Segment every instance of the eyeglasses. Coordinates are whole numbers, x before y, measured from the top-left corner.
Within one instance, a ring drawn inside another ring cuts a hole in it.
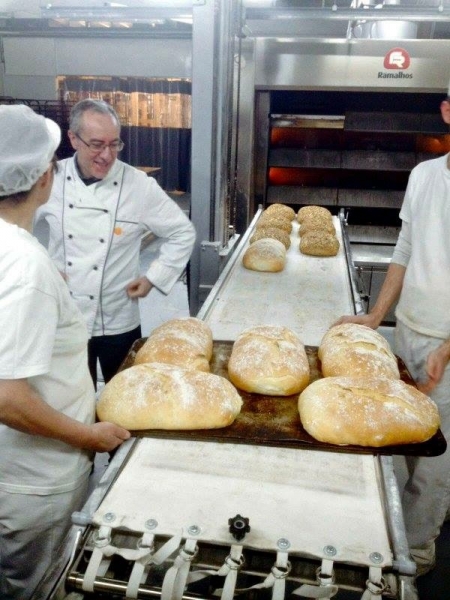
[[[88,147],[91,152],[97,153],[104,152],[105,148],[109,148],[113,152],[118,152],[123,149],[125,144],[122,140],[118,140],[114,141],[109,144],[106,144],[100,141],[95,141],[88,143],[82,139],[80,135],[76,133],[73,134]]]

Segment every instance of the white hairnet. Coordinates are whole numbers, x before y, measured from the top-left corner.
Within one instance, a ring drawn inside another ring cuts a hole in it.
[[[35,113],[32,109],[24,105],[0,105],[0,196],[8,196],[23,191],[28,191],[48,168],[52,158],[61,140],[61,132],[59,126],[53,121]]]

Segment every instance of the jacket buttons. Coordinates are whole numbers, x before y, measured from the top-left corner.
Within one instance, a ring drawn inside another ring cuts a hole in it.
[[[108,213],[109,211],[107,209],[103,209],[104,214],[105,213]]]
[[[69,239],[72,239],[73,237],[72,233],[71,235],[70,233],[68,236]]]
[[[100,243],[104,243],[105,240],[102,238],[99,239]]]
[[[70,181],[71,181],[71,176],[69,176],[71,175],[67,176],[67,180]]]
[[[88,297],[92,300],[95,298],[93,297],[95,296],[91,295]]]
[[[73,208],[75,206],[73,204],[69,204],[69,208]]]
[[[118,184],[118,182],[114,181],[114,185],[117,186]]]
[[[98,270],[98,268],[99,267],[95,266],[94,265],[93,270]]]
[[[67,266],[72,266],[72,262],[69,261],[67,264],[69,265]]]

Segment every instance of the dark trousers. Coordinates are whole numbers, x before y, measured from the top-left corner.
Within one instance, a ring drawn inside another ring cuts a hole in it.
[[[95,386],[97,389],[97,359],[99,362],[105,383],[107,383],[117,372],[122,363],[126,357],[134,341],[142,337],[141,328],[140,326],[133,330],[121,334],[113,335],[95,336],[90,339],[88,343],[88,359],[89,369]]]

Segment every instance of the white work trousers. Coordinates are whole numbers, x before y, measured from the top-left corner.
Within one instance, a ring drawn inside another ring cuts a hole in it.
[[[72,492],[48,495],[17,494],[0,491],[0,600],[28,600],[48,569],[56,561],[58,548],[61,544],[71,525],[71,514],[81,508],[86,500],[88,485],[88,474],[85,482]]]
[[[409,476],[403,492],[402,502],[407,538],[411,549],[428,548],[438,536],[450,505],[450,450],[448,447],[445,453],[436,457],[406,457]],[[443,340],[423,335],[413,331],[398,321],[395,334],[396,353],[402,358],[415,381],[426,380],[426,359],[430,352],[442,344]],[[441,431],[450,445],[450,362],[446,368],[442,380],[429,395],[438,406],[441,419]]]

